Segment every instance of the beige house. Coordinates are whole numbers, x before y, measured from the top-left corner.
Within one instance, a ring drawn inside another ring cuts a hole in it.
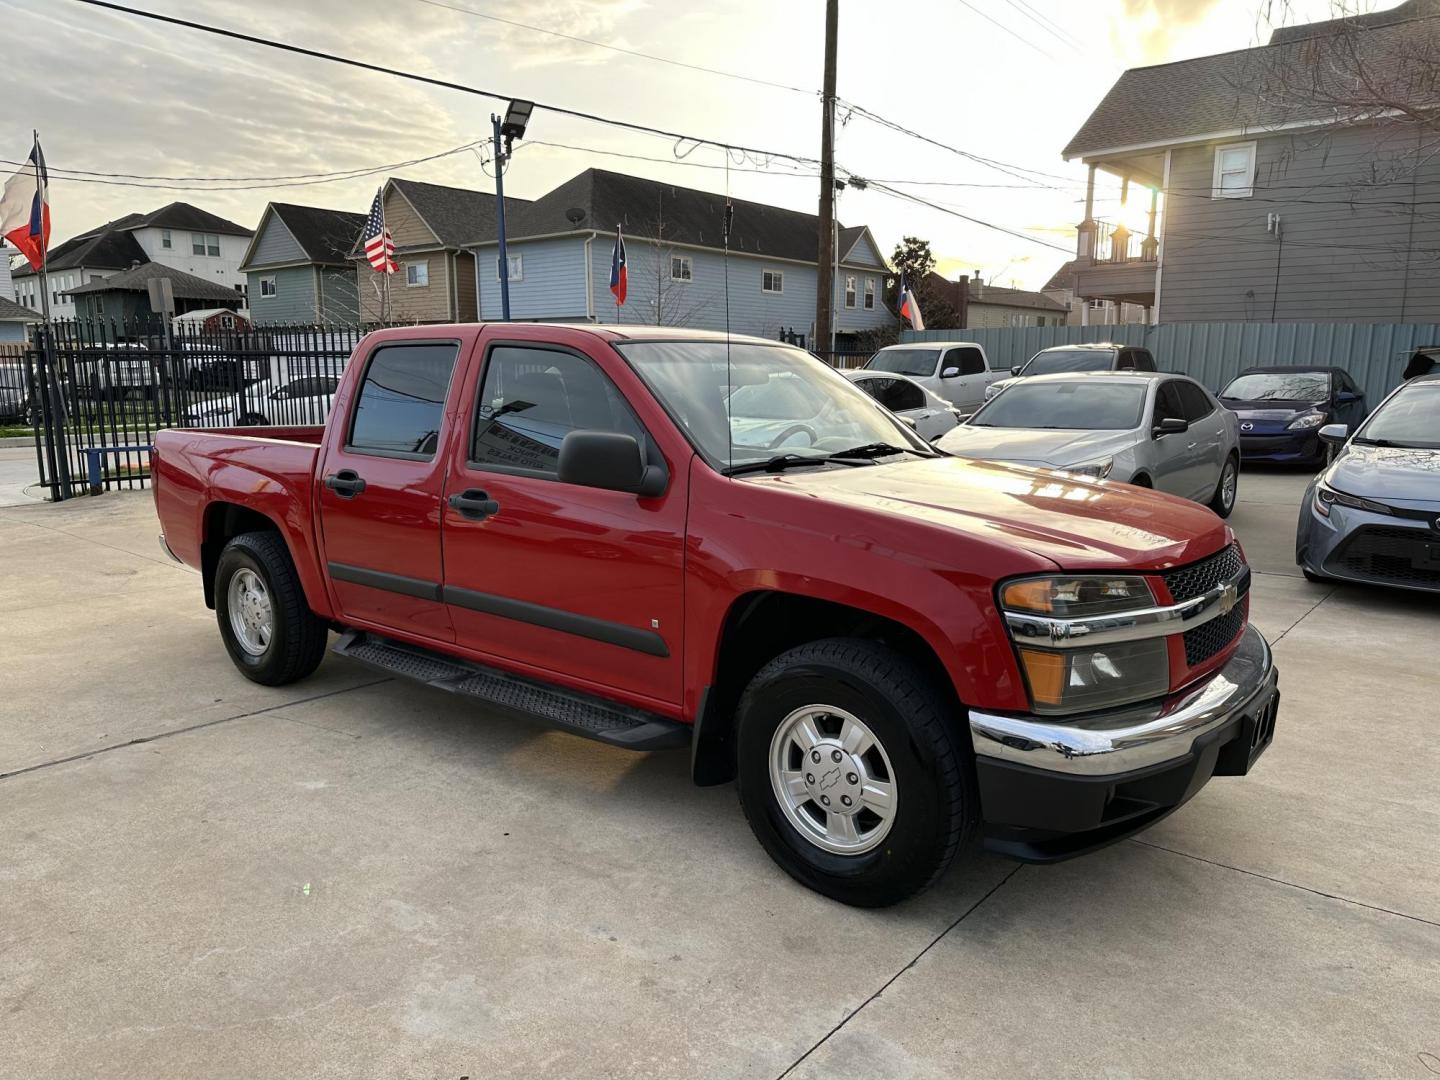
[[[394,241],[399,272],[388,276],[374,271],[364,256],[362,236],[350,256],[357,262],[361,322],[435,323],[477,321],[476,258],[466,247],[494,237],[496,230],[494,195],[482,192],[394,178],[386,182],[383,194],[384,219]],[[529,205],[526,200],[506,199],[507,215]]]

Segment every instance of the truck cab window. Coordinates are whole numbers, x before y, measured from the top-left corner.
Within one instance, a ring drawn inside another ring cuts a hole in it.
[[[444,404],[459,348],[454,342],[437,344],[380,346],[371,355],[355,406],[347,448],[354,452],[431,458],[436,451]]]
[[[495,467],[539,473],[553,478],[557,470],[559,449],[565,435],[574,430],[619,432],[633,435],[645,446],[645,433],[619,392],[593,362],[571,353],[539,348],[496,346],[489,354],[480,393],[470,463],[478,468]]]
[[[946,361],[946,366],[959,366],[961,376],[968,375],[983,374],[987,371],[983,353],[978,349],[969,347],[950,349]]]

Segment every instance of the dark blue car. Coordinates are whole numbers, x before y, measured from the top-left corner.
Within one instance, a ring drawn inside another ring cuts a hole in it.
[[[1365,417],[1364,394],[1344,368],[1294,365],[1248,368],[1229,383],[1220,393],[1221,404],[1238,414],[1242,460],[1321,465],[1328,455],[1318,435],[1320,427],[1333,423],[1345,423],[1353,429]]]

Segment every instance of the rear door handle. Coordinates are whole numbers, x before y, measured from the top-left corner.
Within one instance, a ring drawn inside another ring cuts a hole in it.
[[[463,492],[451,495],[448,500],[449,505],[467,519],[480,520],[498,513],[500,507],[497,501],[490,498],[486,492],[480,489],[468,489]]]
[[[365,490],[367,482],[352,469],[344,469],[325,478],[325,486],[336,492],[342,498],[352,498]]]

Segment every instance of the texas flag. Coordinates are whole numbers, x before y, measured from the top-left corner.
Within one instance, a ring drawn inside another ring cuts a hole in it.
[[[42,269],[50,233],[50,223],[48,203],[48,178],[41,149],[37,139],[28,161],[5,182],[0,198],[0,235],[20,250],[35,270]]]
[[[626,253],[620,228],[617,224],[615,244],[612,255],[612,262],[609,289],[615,297],[617,306],[625,304],[628,286],[628,277]]]
[[[902,272],[900,283],[900,296],[899,313],[902,318],[907,319],[914,330],[924,330],[924,324],[918,301],[909,287]]]

